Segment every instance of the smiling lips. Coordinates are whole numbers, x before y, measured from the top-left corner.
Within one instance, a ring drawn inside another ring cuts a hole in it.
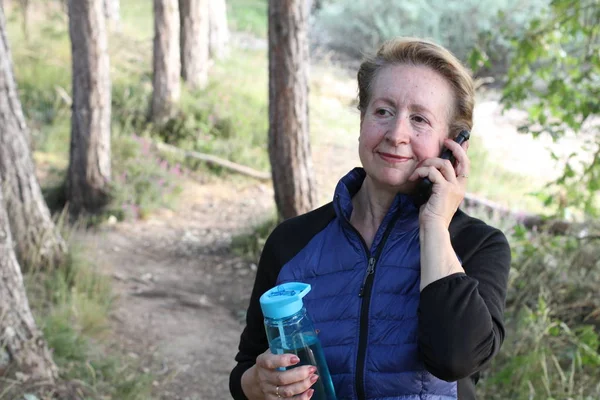
[[[378,152],[379,156],[384,160],[387,162],[392,163],[399,163],[406,162],[412,160],[412,157],[407,157],[390,154],[391,153]]]

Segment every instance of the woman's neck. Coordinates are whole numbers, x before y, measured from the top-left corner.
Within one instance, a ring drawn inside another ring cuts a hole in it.
[[[353,205],[353,209],[350,220],[351,224],[360,232],[369,248],[377,231],[394,200],[396,194],[379,188],[367,176],[361,187],[352,200]]]

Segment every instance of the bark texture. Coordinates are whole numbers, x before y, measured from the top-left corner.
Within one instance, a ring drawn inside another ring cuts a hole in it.
[[[306,8],[304,0],[269,0],[269,11],[269,150],[276,204],[280,215],[285,219],[307,212],[316,206],[316,188],[309,139],[308,100],[308,49]]]
[[[230,36],[227,20],[227,9],[225,0],[210,0],[209,15],[209,47],[210,57],[217,59],[222,58],[228,55],[229,51],[228,45]]]
[[[209,0],[179,0],[180,18],[180,43],[181,65],[181,76],[192,89],[201,89],[205,87],[208,80],[209,58]]]
[[[181,70],[180,53],[180,19],[178,5],[178,0],[154,0],[154,23],[155,29],[153,59],[153,87],[152,110],[152,119],[155,123],[162,124],[172,116],[175,106],[181,97],[180,74]]]
[[[107,46],[106,24],[103,7],[103,0],[69,0],[69,25],[72,48],[73,85],[73,97],[70,158],[67,187],[67,196],[70,211],[76,215],[82,213],[97,213],[109,202],[109,186],[111,173],[110,148],[111,92],[109,61]]]
[[[10,228],[15,241],[17,257],[22,265],[28,267],[54,265],[62,259],[66,250],[66,246],[52,219],[48,208],[43,198],[37,179],[28,140],[29,135],[18,96],[13,71],[12,60],[6,34],[4,13],[0,6],[0,190],[4,196],[6,209],[10,220]]]
[[[57,377],[58,370],[51,357],[41,332],[36,325],[30,309],[23,282],[21,271],[13,249],[9,220],[5,207],[2,193],[0,190],[0,371],[21,372],[31,380],[53,383]]]

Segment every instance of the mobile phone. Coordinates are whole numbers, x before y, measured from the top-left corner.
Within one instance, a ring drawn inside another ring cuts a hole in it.
[[[414,200],[417,206],[420,206],[426,203],[431,195],[433,183],[427,177],[420,180],[417,185],[414,196]],[[470,131],[464,130],[458,134],[454,140],[456,143],[461,144],[466,141],[470,139]],[[455,158],[450,150],[444,147],[439,157],[440,158],[449,160],[453,165],[455,161]]]

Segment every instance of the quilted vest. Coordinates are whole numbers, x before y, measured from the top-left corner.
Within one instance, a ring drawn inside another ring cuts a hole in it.
[[[318,331],[339,400],[361,399],[384,400],[448,400],[457,398],[457,386],[455,382],[445,382],[435,377],[426,370],[419,355],[417,341],[420,274],[420,255],[418,210],[407,195],[398,194],[374,238],[371,248],[367,250],[363,240],[349,222],[352,209],[352,197],[361,186],[365,176],[365,171],[358,167],[341,179],[336,188],[333,203],[337,216],[282,268],[278,277],[278,283],[297,281],[311,284],[312,289],[305,299],[305,305]]]

